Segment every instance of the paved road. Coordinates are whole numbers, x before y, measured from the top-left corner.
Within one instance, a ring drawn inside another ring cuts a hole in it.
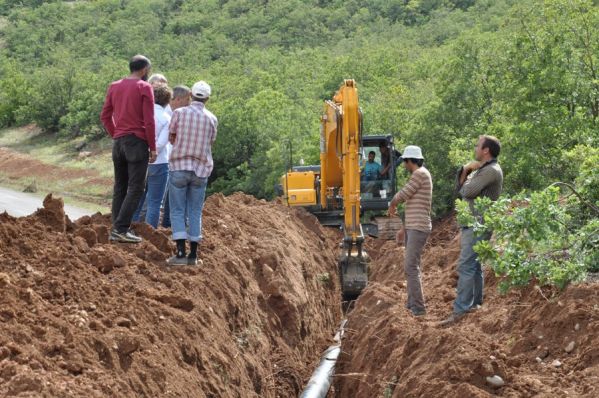
[[[5,211],[9,214],[15,217],[20,217],[28,215],[34,212],[39,208],[43,207],[43,198],[38,197],[33,195],[0,187],[0,213]],[[71,220],[75,220],[85,215],[90,215],[94,213],[93,211],[76,207],[65,205],[65,211]]]

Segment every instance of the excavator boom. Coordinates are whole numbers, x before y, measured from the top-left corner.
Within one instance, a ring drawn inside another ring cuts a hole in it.
[[[359,160],[362,123],[358,100],[358,91],[354,80],[345,80],[331,101],[325,101],[325,111],[321,120],[322,124],[321,133],[321,168],[320,203],[325,210],[336,202],[331,196],[337,189],[337,194],[342,194],[343,224],[344,239],[342,245],[342,252],[339,258],[339,269],[341,286],[344,297],[351,298],[357,296],[367,285],[367,256],[362,249],[364,237],[360,220],[360,167]]]
[[[341,225],[344,235],[341,252],[338,263],[342,292],[345,298],[355,298],[367,286],[368,256],[363,250],[364,235],[361,222],[360,153],[362,142],[362,115],[359,107],[358,92],[355,80],[349,79],[344,81],[331,100],[325,101],[320,130],[320,166],[298,167],[282,176],[281,183],[288,205],[293,206],[302,206],[317,215],[322,222],[323,216],[335,219],[340,216],[342,221]]]

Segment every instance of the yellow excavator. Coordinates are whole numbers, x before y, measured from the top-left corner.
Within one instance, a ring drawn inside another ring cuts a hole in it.
[[[399,154],[393,148],[393,138],[389,136],[362,136],[362,115],[358,100],[358,92],[355,80],[347,79],[341,86],[332,99],[325,101],[320,130],[320,166],[300,166],[294,167],[281,177],[282,193],[289,206],[302,206],[317,216],[323,225],[341,225],[344,236],[338,265],[342,291],[344,298],[355,298],[367,286],[369,257],[363,248],[364,238],[364,231],[361,220],[361,210],[385,211],[388,207],[389,202],[395,193],[395,168]],[[365,158],[364,150],[377,151],[381,158],[381,163],[388,162],[387,174],[376,181],[361,181],[360,162]],[[368,192],[361,193],[361,186]],[[362,199],[368,205],[363,207]]]

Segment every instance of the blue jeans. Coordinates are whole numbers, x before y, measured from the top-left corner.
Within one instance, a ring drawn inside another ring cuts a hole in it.
[[[454,313],[464,313],[470,310],[473,306],[482,305],[484,281],[481,264],[478,260],[478,255],[473,251],[473,246],[481,240],[489,240],[490,234],[476,237],[472,228],[462,228],[461,233],[461,250],[457,269],[459,278],[457,288],[457,295],[454,304]]]
[[[200,242],[202,237],[201,232],[202,212],[207,184],[207,178],[198,177],[193,171],[170,171],[169,176],[169,193],[170,215],[171,224],[173,235],[173,240],[186,239],[193,242]],[[185,217],[186,213],[188,217],[188,232],[186,229]]]
[[[146,208],[145,217],[145,222],[155,228],[157,228],[160,215],[160,209],[165,193],[168,176],[168,163],[163,163],[161,164],[150,164],[148,167],[148,172],[146,188],[133,218],[134,221],[139,221],[139,217],[145,205]]]

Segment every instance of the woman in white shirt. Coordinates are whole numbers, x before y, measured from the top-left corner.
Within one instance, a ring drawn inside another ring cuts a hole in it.
[[[154,113],[156,137],[156,144],[157,158],[154,163],[149,164],[147,178],[146,189],[133,219],[137,222],[146,200],[147,202],[147,209],[145,217],[145,222],[157,229],[162,201],[165,193],[168,176],[168,165],[171,145],[168,141],[169,131],[169,127],[171,116],[167,113],[167,108],[172,97],[172,91],[167,85],[158,85],[153,87],[154,93]]]

